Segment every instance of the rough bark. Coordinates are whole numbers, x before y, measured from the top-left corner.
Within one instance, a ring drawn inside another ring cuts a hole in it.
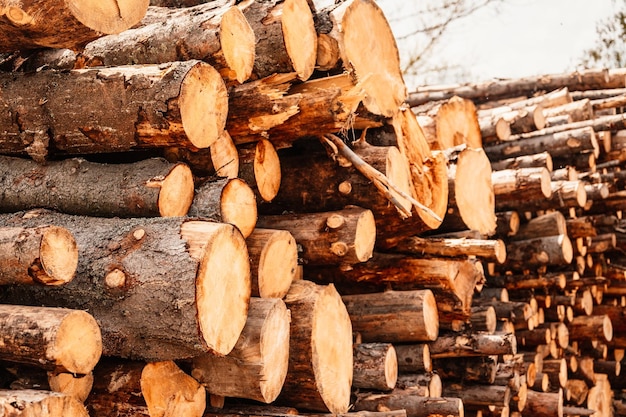
[[[393,389],[396,384],[398,373],[398,362],[395,349],[393,345],[388,343],[362,343],[354,345],[354,361],[353,380],[352,387],[362,389],[371,389],[383,391],[388,391]]]
[[[403,374],[410,373],[415,373],[432,372],[432,363],[428,343],[423,343],[421,344],[395,344],[394,347],[395,348],[398,365],[398,371]]]
[[[0,127],[5,133],[0,141],[0,148],[4,154],[26,154],[39,161],[45,160],[51,149],[66,154],[127,151],[132,149],[172,146],[203,148],[210,146],[221,135],[225,124],[228,105],[226,88],[218,72],[208,64],[198,61],[186,61],[165,64],[72,70],[68,72],[54,71],[41,71],[34,74],[6,73],[0,76],[3,93],[0,105],[3,109]]]
[[[375,411],[381,409],[388,409],[392,410],[405,409],[408,416],[415,417],[426,417],[434,415],[440,415],[454,417],[463,417],[463,403],[461,399],[457,398],[433,397],[414,396],[410,390],[404,393],[388,394],[373,394],[357,398],[354,405],[355,410],[364,410]]]
[[[185,216],[194,196],[192,172],[185,164],[171,164],[161,158],[151,158],[128,164],[107,164],[90,162],[83,159],[75,158],[39,164],[31,160],[0,156],[0,188],[5,189],[0,198],[0,212],[12,212],[37,208],[45,208],[71,214],[107,217],[128,217]]]
[[[486,260],[502,263],[506,260],[506,247],[503,240],[473,239],[455,238],[439,238],[435,237],[421,238],[416,236],[408,238],[400,243],[394,248],[394,252],[403,253],[426,257],[432,256],[437,257],[448,257],[461,258],[473,255]]]
[[[513,355],[517,353],[517,340],[514,334],[489,334],[481,332],[466,334],[442,334],[434,341],[428,344],[431,358],[437,358],[469,356],[502,355]]]
[[[141,20],[145,14],[149,4],[149,0],[134,0],[118,4],[103,4],[75,1],[46,0],[34,2],[5,4],[0,22],[0,52],[12,52],[16,50],[35,49],[43,47],[58,48],[79,48],[88,42],[105,34],[118,33],[130,28]]]
[[[493,172],[491,177],[493,185],[493,190],[495,198],[495,206],[498,211],[517,209],[521,204],[519,203],[529,200],[539,200],[549,198],[552,194],[549,171],[545,168],[541,167],[539,168],[523,168],[502,170]]]
[[[103,343],[103,354],[152,360],[165,360],[189,357],[208,351],[226,354],[232,349],[244,325],[250,293],[249,262],[244,240],[239,231],[231,225],[179,218],[159,218],[111,219],[63,215],[50,212],[39,212],[26,214],[22,213],[0,216],[0,224],[24,227],[40,224],[61,224],[74,234],[79,250],[79,254],[76,278],[66,285],[57,287],[13,286],[2,293],[3,302],[23,302],[87,310],[95,317],[102,331]],[[228,265],[224,265],[224,259],[229,259]]]
[[[0,409],[4,415],[19,417],[35,416],[46,417],[64,416],[71,417],[88,417],[89,415],[83,405],[77,400],[71,396],[55,392],[39,390],[2,390],[0,393]]]

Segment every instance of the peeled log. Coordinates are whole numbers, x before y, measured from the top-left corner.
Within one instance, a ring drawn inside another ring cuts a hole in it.
[[[45,208],[71,214],[108,217],[129,217],[182,216],[186,215],[193,198],[193,178],[190,168],[183,164],[172,164],[160,158],[153,158],[127,164],[108,164],[96,163],[77,158],[49,162],[44,165],[25,159],[0,156],[0,188],[5,189],[0,198],[0,212],[13,212],[37,208]]]
[[[41,226],[36,228],[6,227],[0,227],[0,285],[23,284],[64,285],[74,278],[78,261],[78,249],[73,235],[66,229],[54,226]]]
[[[87,374],[91,372],[99,360],[102,352],[102,340],[100,330],[94,318],[88,313],[84,311],[49,307],[33,307],[14,305],[0,305],[0,325],[2,337],[0,348],[0,357],[4,360],[31,364],[49,370],[82,374]]]
[[[298,259],[297,244],[294,238],[288,231],[271,229],[255,228],[251,235],[247,237],[246,242],[250,258],[252,291],[251,296],[266,298],[283,298],[287,293],[292,283],[296,278],[298,266]]]
[[[193,359],[191,375],[204,385],[210,394],[228,397],[247,398],[266,403],[271,403],[277,398],[283,386],[287,372],[289,356],[289,337],[290,315],[283,301],[277,298],[265,299],[253,297],[250,302],[247,322],[236,345],[228,355],[221,357],[210,354],[201,355]]]
[[[202,417],[206,407],[206,390],[195,379],[185,373],[172,361],[150,362],[142,370],[140,382],[142,396],[145,400],[151,417],[174,417],[183,415],[187,417]]]
[[[321,286],[308,281],[299,280],[293,283],[285,299],[285,303],[291,312],[289,359],[289,365],[286,379],[278,401],[309,410],[329,411],[333,413],[346,413],[349,407],[353,369],[352,326],[346,307],[333,285]]]
[[[439,331],[439,326],[437,308],[435,298],[430,290],[415,290],[413,291],[387,291],[383,293],[345,295],[342,297],[351,319],[353,330],[361,335],[363,341],[401,342],[431,341],[436,339]]]
[[[77,67],[112,66],[138,64],[154,64],[195,59],[204,61],[215,67],[225,79],[233,78],[242,83],[250,77],[255,56],[255,38],[252,29],[238,7],[232,7],[232,0],[214,1],[188,8],[172,9],[151,6],[142,20],[132,28],[114,36],[104,36],[87,44],[83,50],[79,53]]]
[[[116,2],[109,2],[105,3],[74,0],[68,1],[50,0],[31,2],[3,2],[0,18],[0,52],[10,52],[27,49],[36,49],[44,47],[55,48],[78,48],[90,41],[106,34],[119,33],[131,27],[140,21],[144,16],[149,4],[149,0],[131,0],[120,3]]]
[[[103,355],[150,360],[167,360],[191,357],[209,351],[226,355],[234,346],[244,325],[250,293],[250,279],[248,255],[243,237],[235,227],[227,224],[195,221],[180,217],[156,218],[111,219],[73,216],[45,212],[21,213],[0,216],[0,224],[25,227],[40,224],[61,224],[74,234],[79,250],[79,258],[76,277],[71,283],[57,287],[13,286],[2,293],[2,302],[20,303],[25,301],[37,305],[60,306],[90,311],[102,329]]]
[[[0,412],[5,416],[26,417],[34,416],[41,417],[88,417],[89,415],[83,404],[71,396],[55,392],[39,390],[0,390]]]
[[[208,148],[222,133],[226,120],[228,101],[226,88],[218,72],[208,64],[198,61],[186,61],[165,64],[87,69],[66,72],[42,71],[33,74],[9,73],[0,76],[3,92],[1,103],[0,130],[5,132],[0,142],[0,151],[9,154],[27,154],[37,161],[45,160],[51,148],[67,154],[129,151],[134,149],[173,146],[196,148]]]
[[[340,211],[317,213],[293,214],[285,214],[259,217],[257,223],[259,227],[282,229],[289,231],[294,237],[298,245],[302,248],[299,256],[306,265],[350,265],[366,261],[372,256],[376,235],[375,221],[371,211],[357,207],[347,207]]]
[[[354,356],[353,387],[363,389],[372,389],[384,391],[392,390],[396,384],[398,373],[398,362],[394,346],[388,343],[363,343],[354,345]]]
[[[237,227],[245,239],[254,231],[257,220],[257,205],[254,194],[250,187],[242,180],[237,178],[231,179],[225,178],[221,178],[214,181],[207,181],[198,188],[193,198],[193,202],[190,207],[187,215],[191,217],[196,217],[205,218],[216,222],[229,223]]]

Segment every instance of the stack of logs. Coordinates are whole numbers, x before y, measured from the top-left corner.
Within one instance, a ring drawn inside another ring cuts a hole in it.
[[[626,265],[620,266],[626,230],[621,218],[626,135],[621,106],[626,103],[626,70],[599,71],[442,89],[433,86],[407,95],[390,26],[374,0],[172,0],[115,2],[115,7],[75,1],[46,0],[27,5],[0,1],[0,321],[0,406],[8,415],[73,416],[239,416],[336,415],[376,417],[475,416],[626,416],[626,384],[619,374],[626,347]]]

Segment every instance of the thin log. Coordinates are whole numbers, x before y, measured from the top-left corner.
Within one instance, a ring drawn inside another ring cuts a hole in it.
[[[438,238],[434,237],[422,238],[415,236],[407,239],[401,242],[394,248],[394,252],[416,255],[429,255],[443,257],[466,257],[472,255],[491,261],[502,263],[506,260],[506,247],[503,240],[471,239]]]
[[[541,153],[530,155],[526,155],[494,161],[491,161],[492,170],[497,171],[507,169],[530,168],[546,168],[548,171],[552,171],[553,167],[553,163],[551,155],[547,152],[541,152]]]
[[[459,417],[463,417],[463,403],[461,399],[457,398],[433,397],[423,397],[412,395],[410,390],[405,393],[387,394],[374,394],[358,397],[354,404],[355,410],[364,410],[375,411],[381,409],[395,410],[400,409],[405,409],[408,417],[427,417],[433,415],[441,415]]]
[[[71,396],[64,394],[55,392],[39,390],[0,390],[0,409],[5,415],[18,416],[24,416],[34,415],[44,417],[64,416],[71,417],[88,417],[89,415],[83,404]]]
[[[489,334],[481,332],[477,333],[463,334],[458,335],[454,334],[442,334],[434,341],[428,343],[431,358],[446,358],[472,356],[505,355],[514,355],[517,351],[517,341],[515,335],[510,333],[506,334]]]
[[[353,381],[352,386],[361,389],[371,389],[383,391],[387,391],[391,390],[395,387],[397,379],[399,367],[395,349],[393,345],[388,343],[362,343],[354,345],[354,362]]]
[[[432,363],[428,344],[423,343],[421,344],[394,344],[398,366],[398,370],[400,374],[427,372],[432,372]]]

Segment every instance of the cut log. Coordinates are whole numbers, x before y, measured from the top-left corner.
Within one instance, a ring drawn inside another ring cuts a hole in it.
[[[492,170],[496,171],[508,169],[531,168],[545,168],[549,171],[552,171],[553,167],[553,163],[551,155],[547,152],[541,152],[541,153],[530,155],[526,155],[494,161],[491,161]]]
[[[548,236],[524,240],[512,241],[507,244],[507,261],[504,266],[526,267],[530,267],[547,264],[552,265],[566,265],[570,264],[573,258],[573,250],[571,242],[565,233],[560,235]]]
[[[497,211],[496,214],[496,229],[495,236],[503,238],[510,236],[514,236],[518,232],[520,224],[520,217],[518,211]]]
[[[469,334],[441,334],[435,341],[428,343],[431,358],[447,358],[471,356],[512,355],[517,353],[517,341],[515,335],[510,333],[506,334],[500,333],[496,334],[478,333],[473,333]]]
[[[292,283],[296,278],[298,266],[298,259],[297,244],[294,238],[288,231],[282,230],[255,228],[251,235],[246,240],[250,258],[251,278],[251,295],[255,297],[268,298],[283,298],[287,293]]]
[[[233,348],[245,323],[250,290],[249,262],[244,239],[236,228],[227,224],[196,221],[178,217],[143,219],[111,219],[63,215],[50,212],[37,212],[26,216],[22,213],[0,216],[0,224],[24,227],[40,224],[61,224],[74,234],[79,250],[79,258],[76,277],[71,283],[58,287],[15,286],[2,293],[3,302],[19,303],[25,301],[37,305],[61,306],[89,311],[96,319],[102,330],[103,342],[103,354],[150,360],[167,360],[191,357],[207,351],[226,354]]]
[[[353,372],[352,327],[346,307],[333,285],[321,286],[308,281],[294,281],[284,301],[291,312],[289,352],[289,366],[282,392],[279,396],[278,401],[307,409],[335,413],[346,413],[350,404],[350,390]]]
[[[505,287],[511,290],[519,290],[545,288],[564,289],[566,285],[566,276],[562,273],[548,273],[550,274],[526,275],[490,275],[486,277],[486,281],[487,285],[497,287]]]
[[[281,170],[279,157],[274,146],[270,141],[264,139],[257,142],[247,154],[245,158],[240,155],[239,168],[239,177],[249,184],[258,200],[269,202],[275,197],[279,189],[281,182]]]
[[[525,411],[531,415],[539,417],[563,417],[563,402],[564,402],[562,389],[559,389],[558,392],[539,392],[531,390],[528,390]]]
[[[16,73],[0,75],[4,95],[0,102],[5,111],[0,119],[0,129],[5,133],[0,141],[0,150],[6,154],[27,154],[40,162],[48,156],[50,147],[67,154],[126,151],[134,149],[164,146],[176,146],[205,149],[218,139],[224,129],[228,105],[226,88],[218,72],[208,64],[198,61],[185,61],[166,64],[87,69],[65,72],[43,71],[28,75]],[[100,96],[102,100],[91,100]]]
[[[449,187],[449,200],[447,213],[439,230],[445,231],[470,229],[476,230],[485,235],[493,235],[496,229],[495,200],[491,166],[489,160],[482,148],[464,148],[456,158],[456,163],[449,165],[448,171]]]
[[[204,389],[196,380],[185,373],[172,361],[148,363],[143,369],[140,381],[142,395],[145,400],[151,417],[174,417],[178,416],[201,417],[206,409],[206,393]]]
[[[424,397],[413,395],[410,389],[404,393],[388,394],[374,394],[358,397],[354,404],[354,409],[358,411],[363,410],[373,411],[382,410],[393,410],[404,409],[409,417],[426,417],[436,415],[455,417],[462,417],[464,413],[463,403],[461,399],[457,398],[433,397]]]
[[[0,358],[8,361],[32,364],[51,371],[81,374],[87,374],[91,372],[100,358],[102,351],[102,341],[101,334],[98,324],[90,314],[83,311],[48,307],[33,307],[14,305],[0,305],[0,324],[2,328],[2,340],[0,354]]]
[[[494,383],[497,371],[497,356],[477,356],[473,357],[467,357],[457,360],[450,358],[443,358],[433,359],[433,370],[437,372],[443,380],[471,382],[490,384]]]
[[[319,35],[326,34],[336,42],[344,69],[362,83],[366,96],[364,104],[368,111],[387,117],[392,117],[398,110],[401,104],[405,101],[407,93],[401,71],[398,49],[390,25],[383,12],[375,2],[367,0],[349,0],[316,12],[317,23],[316,28]]]
[[[88,417],[89,415],[83,404],[71,396],[55,392],[39,390],[0,390],[0,409],[4,415],[10,416],[21,417],[33,416],[48,417],[62,416],[67,417]]]
[[[433,119],[431,123],[424,123],[427,127],[423,130],[427,135],[427,141],[431,144],[431,149],[447,149],[464,144],[471,148],[482,148],[482,140],[476,107],[471,101],[460,97],[453,97],[443,102],[433,103],[412,109],[416,114],[428,116]],[[435,133],[435,137],[428,137],[431,133]]]
[[[294,237],[300,249],[299,257],[305,265],[351,265],[366,261],[372,256],[376,235],[376,229],[374,217],[371,211],[357,207],[348,207],[340,211],[303,214],[287,214],[268,216],[260,216],[257,223],[259,227],[281,229],[289,231]]]
[[[281,299],[273,298],[264,299],[255,297],[251,298],[247,321],[240,337],[232,351],[224,357],[207,354],[193,358],[191,375],[204,385],[210,394],[228,397],[247,398],[266,403],[272,402],[278,397],[286,377],[289,358],[289,312]]]
[[[396,390],[414,391],[415,395],[429,397],[441,397],[442,393],[442,381],[438,374],[430,372],[425,374],[401,374],[398,376],[398,380],[396,384]],[[419,395],[423,393],[426,395]]]
[[[346,295],[342,297],[351,319],[353,330],[361,335],[363,341],[396,342],[408,342],[431,341],[436,339],[439,331],[438,315],[435,298],[430,290],[415,290],[413,291],[387,291],[383,293]]]
[[[567,323],[571,340],[598,339],[609,343],[613,337],[613,329],[611,319],[606,315],[590,315],[588,316],[577,316],[571,322]]]
[[[540,215],[531,219],[527,222],[521,225],[516,235],[511,238],[512,241],[524,240],[542,237],[561,235],[568,235],[567,221],[561,212],[557,211]]]
[[[313,72],[317,56],[317,35],[314,24],[312,12],[306,0],[283,0],[259,1],[255,0],[238,5],[254,34],[255,42],[255,58],[253,68],[254,78],[262,78],[275,73],[281,73],[296,72],[300,80],[307,80]]]
[[[437,308],[440,313],[444,311],[451,312],[456,311],[462,315],[469,316],[472,296],[476,286],[483,278],[482,264],[471,260],[433,259],[421,259],[405,255],[391,254],[384,254],[375,252],[372,259],[364,263],[354,265],[349,269],[344,268],[308,267],[304,270],[305,276],[312,280],[319,282],[332,282],[345,294],[353,294],[368,291],[383,291],[389,288],[400,290],[431,289],[437,296]],[[354,287],[357,282],[359,287]]]
[[[403,374],[414,373],[432,372],[432,363],[428,344],[395,344],[394,346],[396,353],[399,373]]]
[[[470,385],[466,384],[462,386],[458,384],[449,384],[443,387],[443,393],[444,397],[454,397],[459,398],[463,401],[464,407],[472,408],[479,407],[500,406],[498,407],[508,406],[511,396],[511,390],[508,386],[496,385]]]
[[[520,208],[520,202],[531,200],[539,200],[551,197],[552,193],[550,175],[546,168],[517,168],[498,171],[494,171],[491,175],[495,200],[495,206],[498,211]]]
[[[568,372],[567,361],[563,358],[559,359],[544,359],[542,369],[542,373],[548,375],[550,388],[551,391],[556,391],[554,390],[565,388],[568,378]]]
[[[0,187],[5,190],[0,198],[0,211],[13,212],[35,208],[46,208],[70,214],[109,217],[126,217],[185,216],[193,198],[193,177],[190,169],[185,164],[171,164],[161,158],[152,158],[129,164],[106,164],[90,162],[83,159],[75,158],[59,161],[51,161],[44,165],[25,159],[0,156]]]
[[[63,285],[69,282],[74,278],[78,262],[78,249],[73,235],[67,229],[55,226],[42,226],[33,228],[7,227],[0,227],[0,285],[21,284]]]
[[[243,180],[236,178],[234,179],[222,178],[212,181],[208,181],[203,184],[197,189],[193,198],[193,202],[189,208],[187,215],[191,217],[199,217],[222,223],[229,223],[237,227],[246,239],[254,230],[257,220],[257,205],[253,191]]]
[[[546,118],[564,115],[568,115],[572,122],[576,122],[593,119],[593,108],[589,99],[580,99],[582,100],[577,100],[570,103],[544,109],[544,114]],[[537,127],[538,130],[543,128],[541,127]]]
[[[396,384],[398,373],[398,362],[395,349],[393,345],[386,343],[362,343],[354,345],[354,363],[353,380],[352,387],[360,389],[371,389],[383,391],[388,391],[393,389]]]
[[[440,238],[434,237],[422,238],[415,236],[407,239],[401,242],[394,248],[394,252],[410,254],[420,256],[429,255],[443,257],[451,257],[460,258],[474,255],[485,260],[503,263],[506,259],[506,247],[503,240],[471,239],[457,238],[459,239],[447,238]]]
[[[172,9],[157,7],[148,8],[145,17],[134,27],[114,36],[104,36],[87,44],[79,54],[76,67],[112,66],[136,64],[156,64],[194,59],[205,61],[215,67],[225,79],[233,78],[242,83],[250,78],[255,57],[255,35],[240,9],[232,6],[232,0],[220,0],[181,9]]]
[[[141,394],[141,376],[146,363],[138,361],[123,360],[118,358],[108,358],[104,357],[94,369],[94,382],[92,390],[85,403],[90,415],[96,417],[118,416],[123,417],[140,417],[149,416],[145,400]]]
[[[149,4],[149,0],[134,0],[120,4],[114,3],[103,4],[75,1],[46,0],[30,3],[7,3],[3,5],[2,16],[0,20],[0,38],[1,52],[12,52],[16,50],[35,49],[44,47],[59,48],[79,48],[88,42],[105,34],[118,33],[130,28],[141,20],[145,14]]]
[[[58,392],[72,396],[82,403],[84,403],[92,389],[93,383],[93,374],[91,373],[84,375],[77,375],[69,373],[48,373],[48,384],[51,391]]]

